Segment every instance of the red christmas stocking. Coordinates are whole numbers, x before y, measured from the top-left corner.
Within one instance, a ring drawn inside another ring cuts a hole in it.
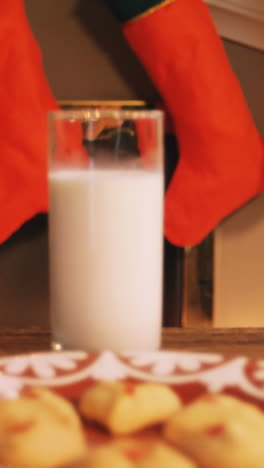
[[[224,218],[257,194],[263,189],[263,143],[255,127],[238,82],[227,60],[222,43],[216,32],[207,7],[202,0],[105,0],[108,5],[123,24],[123,31],[131,47],[139,58],[162,96],[169,113],[173,119],[180,150],[180,160],[166,194],[165,213],[165,233],[170,242],[180,246],[186,246],[198,243]]]
[[[0,243],[5,240],[26,221],[38,213],[46,211],[48,206],[47,185],[47,153],[46,149],[47,131],[47,110],[56,109],[57,105],[50,91],[43,72],[39,50],[30,30],[26,19],[22,0],[1,1],[0,24],[1,58],[0,63],[0,137],[1,145],[0,168]]]

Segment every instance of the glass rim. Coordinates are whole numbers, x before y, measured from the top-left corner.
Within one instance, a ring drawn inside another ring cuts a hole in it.
[[[104,118],[108,118],[120,120],[138,120],[140,119],[159,120],[163,119],[164,114],[163,110],[153,109],[124,109],[106,108],[94,107],[88,107],[80,109],[73,109],[57,110],[48,112],[48,118],[51,120],[63,120],[67,121],[74,120],[81,121],[96,120]]]

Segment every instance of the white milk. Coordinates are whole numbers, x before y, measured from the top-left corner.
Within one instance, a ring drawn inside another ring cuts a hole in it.
[[[51,312],[53,335],[54,340],[66,348],[79,348],[96,351],[104,349],[119,350],[149,350],[158,349],[160,342],[162,299],[163,189],[163,173],[140,170],[67,170],[59,169],[50,171],[50,260]]]

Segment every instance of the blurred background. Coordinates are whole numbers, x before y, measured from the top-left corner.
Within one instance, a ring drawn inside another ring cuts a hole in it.
[[[40,3],[33,0],[25,0],[26,9],[31,26],[42,51],[45,70],[53,92],[58,100],[130,100],[141,99],[152,102],[158,100],[158,95],[144,71],[130,50],[122,36],[118,25],[104,7],[102,0],[46,0]],[[264,276],[264,259],[258,254],[264,234],[264,226],[262,220],[264,212],[264,197],[260,196],[248,206],[241,209],[227,220],[201,245],[185,252],[184,270],[185,284],[183,302],[184,326],[212,326],[212,312],[217,326],[234,326],[241,317],[234,316],[234,299],[244,305],[243,290],[247,284],[253,284],[252,298],[247,295],[246,304],[250,304],[257,294],[258,300],[254,307],[259,310],[263,296],[261,280]],[[47,225],[45,217],[40,216],[27,225],[9,241],[0,247],[0,325],[9,327],[48,326],[48,277],[47,254]],[[239,78],[258,128],[264,133],[264,59],[263,52],[248,46],[224,40],[224,45],[232,65]],[[240,308],[240,314],[245,315],[243,324],[248,325],[248,310]],[[252,270],[258,272],[259,280],[252,283]],[[258,311],[254,320],[258,324],[261,319]],[[244,261],[241,265],[241,255]]]

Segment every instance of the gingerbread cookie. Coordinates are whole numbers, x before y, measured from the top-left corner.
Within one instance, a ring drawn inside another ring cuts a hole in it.
[[[263,442],[264,426],[264,414],[254,406],[228,396],[214,395],[201,398],[177,411],[165,425],[163,433],[166,439],[197,462],[198,466],[205,468],[264,468],[264,446]]]
[[[158,384],[144,383],[135,384],[119,382],[103,382],[95,385],[86,391],[81,398],[80,403],[80,413],[88,420],[93,420],[105,426],[114,434],[128,434],[152,425],[159,424],[163,422],[176,410],[180,407],[180,400],[176,395],[169,387]]]
[[[88,458],[88,462],[86,468],[169,468],[198,468],[196,464],[176,450],[157,440],[150,442],[138,439],[132,439],[117,441],[100,448],[95,449]]]
[[[20,468],[53,468],[77,462],[86,456],[87,448],[80,422],[79,416],[70,403],[66,400],[45,389],[32,388],[28,393],[15,400],[0,400],[0,443],[1,447],[0,456],[0,463],[9,467]]]

